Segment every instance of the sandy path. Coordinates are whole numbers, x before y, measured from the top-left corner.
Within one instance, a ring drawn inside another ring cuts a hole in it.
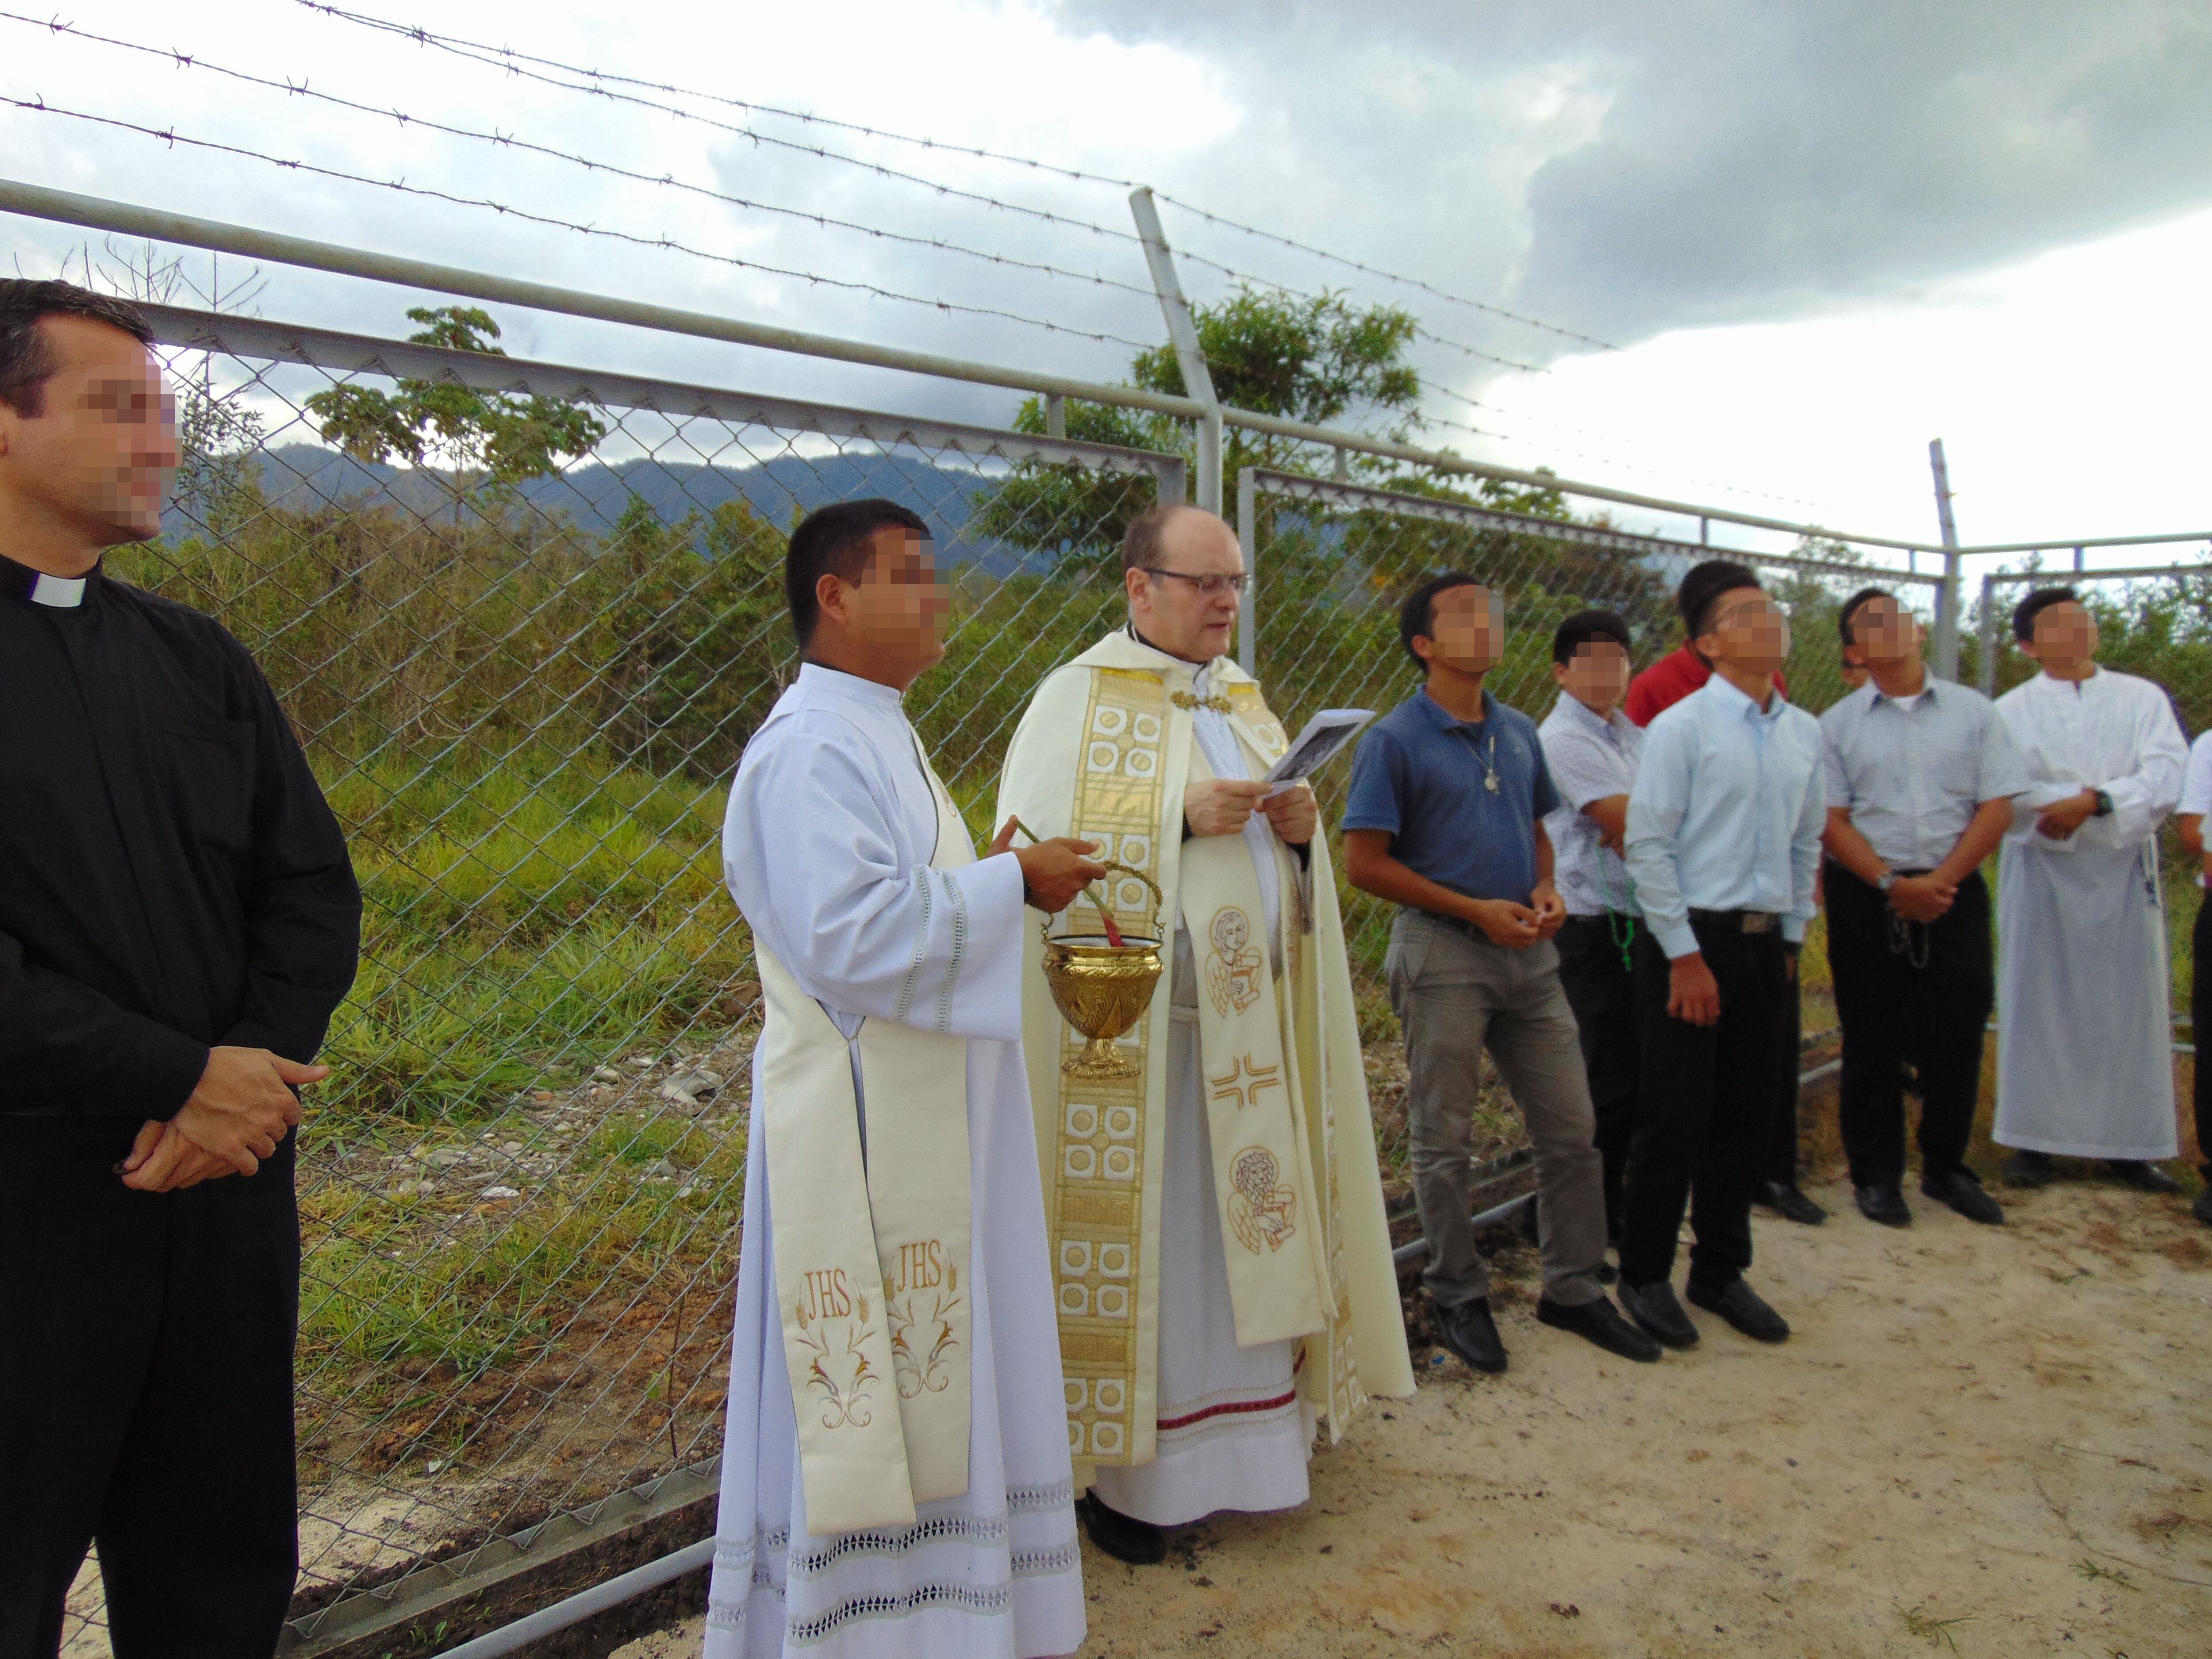
[[[1525,1252],[1498,1294],[1514,1369],[1504,1379],[1476,1378],[1454,1361],[1425,1366],[1419,1395],[1365,1414],[1343,1444],[1316,1457],[1314,1504],[1289,1516],[1225,1518],[1179,1534],[1168,1565],[1133,1571],[1086,1550],[1093,1655],[1322,1656],[1434,1652],[1573,1656],[1753,1654],[2175,1655],[2212,1651],[2212,1239],[2177,1202],[2084,1185],[2014,1196],[2007,1229],[1978,1229],[1911,1194],[1919,1220],[1902,1233],[1865,1224],[1839,1187],[1820,1193],[1838,1216],[1816,1231],[1760,1216],[1754,1279],[1798,1330],[1778,1350],[1756,1346],[1703,1314],[1704,1345],[1648,1368],[1616,1362],[1534,1322]],[[695,1622],[622,1650],[627,1659],[698,1651]]]

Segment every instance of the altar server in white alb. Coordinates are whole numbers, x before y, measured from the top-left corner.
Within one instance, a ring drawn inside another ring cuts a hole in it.
[[[1333,875],[1311,793],[1302,785],[1272,795],[1261,778],[1288,744],[1257,684],[1226,658],[1244,576],[1237,536],[1218,516],[1192,507],[1156,507],[1133,521],[1121,550],[1131,620],[1044,680],[1011,744],[997,816],[1017,814],[1039,835],[1076,834],[1157,882],[1166,899],[1158,909],[1142,882],[1117,875],[1108,900],[1126,931],[1173,939],[1172,957],[1126,1048],[1139,1074],[1124,1081],[1090,1082],[1062,1070],[1080,1041],[1055,1011],[1033,939],[1023,984],[1024,1019],[1065,1367],[1066,1429],[1092,1541],[1126,1562],[1162,1560],[1165,1528],[1220,1510],[1272,1510],[1306,1501],[1308,1455],[1319,1419],[1338,1437],[1367,1395],[1413,1393]],[[1097,932],[1097,918],[1079,901],[1075,931]]]
[[[1024,901],[1054,910],[1103,870],[1066,840],[976,859],[966,830],[902,710],[902,691],[938,657],[945,605],[923,521],[902,507],[875,500],[836,505],[811,514],[792,535],[786,585],[804,665],[744,753],[724,828],[726,882],[752,930],[766,1012],[753,1062],[751,1124],[723,1475],[705,1648],[708,1659],[792,1654],[1013,1658],[1073,1652],[1086,1633],[1058,1353],[1019,1026]]]
[[[2014,611],[2014,639],[2042,671],[1996,703],[2033,777],[2003,844],[1999,880],[1999,1042],[1996,1140],[2017,1150],[2003,1168],[2010,1185],[2040,1186],[2052,1176],[2051,1156],[2103,1159],[2120,1178],[2148,1192],[2175,1192],[2179,1184],[2154,1162],[2178,1154],[2166,931],[2154,831],[2181,798],[2188,749],[2165,692],[2151,682],[2098,666],[2096,621],[2069,587],[2033,592]]]

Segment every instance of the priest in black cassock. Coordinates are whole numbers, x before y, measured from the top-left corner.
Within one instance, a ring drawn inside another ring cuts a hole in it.
[[[292,1373],[300,1257],[293,1176],[299,1087],[328,1074],[311,1061],[356,970],[361,900],[341,834],[275,698],[246,650],[212,619],[104,575],[104,549],[155,538],[178,451],[173,404],[143,319],[129,306],[56,282],[0,281],[0,1659],[45,1659],[57,1651],[66,1589],[96,1539],[117,1658],[269,1659],[296,1577]]]

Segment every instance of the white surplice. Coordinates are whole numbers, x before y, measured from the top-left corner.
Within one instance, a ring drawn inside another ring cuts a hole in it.
[[[2002,845],[1998,899],[2000,949],[1997,1109],[1994,1138],[2003,1145],[2061,1156],[2151,1161],[2177,1155],[2166,939],[2155,830],[2180,798],[2188,750],[2165,692],[2139,678],[2099,668],[2087,681],[2067,683],[2041,673],[1996,702],[2035,781],[2016,801],[2015,820]],[[2114,809],[2061,841],[2038,833],[2036,811],[2087,788],[2106,790]]]
[[[726,879],[754,934],[851,1038],[866,1018],[896,1019],[966,1037],[972,1206],[972,1402],[968,1492],[919,1505],[915,1526],[820,1537],[807,1531],[793,1396],[776,1306],[757,1054],[721,1489],[705,1647],[707,1659],[817,1654],[844,1659],[1015,1659],[1073,1652],[1086,1632],[1054,1312],[1020,1028],[1023,880],[1010,854],[945,871],[929,867],[940,820],[915,736],[894,690],[810,664],[746,747],[723,833]]]
[[[1291,1340],[1238,1346],[1212,1166],[1200,1053],[1196,999],[1200,980],[1188,925],[1179,915],[1175,942],[1176,998],[1169,1035],[1166,1152],[1161,1203],[1158,1455],[1151,1463],[1098,1468],[1091,1490],[1112,1509],[1159,1526],[1182,1525],[1219,1510],[1263,1511],[1298,1506],[1310,1497],[1308,1464],[1316,1425],[1312,1408],[1298,1399],[1294,1369],[1297,1344]],[[1257,775],[1224,713],[1202,704],[1194,711],[1193,735],[1215,776],[1247,778]],[[1273,825],[1255,811],[1242,832],[1261,883],[1265,938],[1279,940],[1279,908],[1284,900],[1272,851]],[[1208,668],[1201,668],[1192,682],[1194,696],[1208,695]]]

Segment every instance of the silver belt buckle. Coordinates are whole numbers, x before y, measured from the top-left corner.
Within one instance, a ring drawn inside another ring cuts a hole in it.
[[[1772,930],[1778,919],[1772,913],[1745,910],[1741,912],[1742,933],[1750,934],[1762,934]]]

